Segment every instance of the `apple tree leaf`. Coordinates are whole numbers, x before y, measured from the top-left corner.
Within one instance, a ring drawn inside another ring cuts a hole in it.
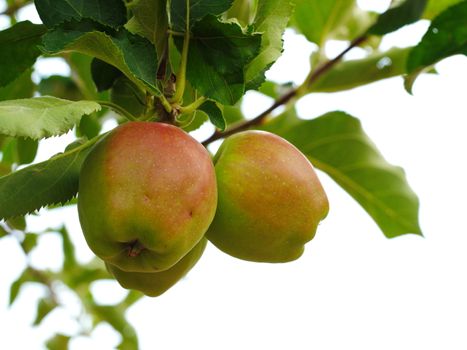
[[[222,109],[213,101],[207,101],[200,105],[202,106],[198,109],[202,111],[209,117],[209,119],[213,125],[217,128],[221,130],[224,130],[226,126],[226,122],[224,118]]]
[[[46,316],[55,309],[58,305],[51,297],[44,297],[39,300],[37,306],[36,317],[33,323],[34,327],[35,326],[39,325]]]
[[[2,195],[0,198],[0,219],[4,219],[27,214],[46,206],[66,202],[74,197],[78,191],[79,174],[82,163],[90,150],[90,147],[96,142],[99,137],[98,137],[63,153],[58,154],[46,161],[29,166],[4,176],[0,178],[0,192]]]
[[[449,8],[433,20],[430,26],[419,44],[413,48],[409,55],[407,63],[407,71],[411,73],[419,69],[430,66],[443,59],[456,54],[462,54],[467,55],[467,1],[463,1]]]
[[[80,120],[83,115],[92,113],[101,109],[98,103],[91,101],[70,101],[47,96],[28,99],[21,99],[5,101],[0,102],[0,133],[5,135],[25,137],[33,139],[39,139],[47,137],[60,135],[67,132]]]
[[[40,44],[42,35],[46,32],[45,26],[33,24],[28,21],[20,22],[8,29],[0,31],[0,82],[0,87],[5,86],[19,77],[24,72],[30,68],[35,62],[37,58],[41,53],[37,45]]]
[[[277,121],[269,127],[265,126],[267,130],[275,132],[289,141],[304,153],[314,166],[328,174],[363,207],[378,225],[388,238],[410,233],[422,235],[418,220],[419,200],[410,187],[402,169],[388,163],[365,133],[359,120],[343,112],[331,112],[312,120],[301,120],[292,115],[292,121]]]
[[[258,89],[265,79],[264,73],[281,55],[283,46],[282,35],[288,23],[290,17],[293,11],[293,4],[288,0],[259,0],[257,10],[253,25],[254,31],[262,33],[260,53],[246,66],[246,89]]]
[[[428,3],[423,14],[422,18],[431,20],[437,16],[442,12],[448,8],[460,2],[464,1],[466,0],[428,0]]]
[[[46,346],[48,350],[65,350],[69,349],[69,344],[71,337],[66,335],[60,334],[55,334],[55,335],[46,341]]]
[[[184,32],[186,28],[186,24],[189,15],[189,22],[191,28],[197,20],[198,21],[208,15],[212,15],[216,16],[221,14],[226,11],[232,6],[233,0],[170,0],[170,8],[171,26],[173,30]],[[188,7],[188,13],[186,12]]]
[[[246,34],[238,24],[221,22],[215,16],[208,16],[194,25],[190,42],[187,69],[187,76],[192,86],[198,90],[200,94],[223,104],[232,105],[243,96],[245,89],[245,79],[244,70],[246,65],[258,54],[261,43],[261,36],[257,34]],[[177,38],[176,43],[180,51],[183,44],[183,38]]]
[[[72,20],[91,19],[99,23],[116,28],[126,23],[126,9],[123,0],[95,0],[91,1],[85,0],[35,0],[34,2],[38,13],[42,21],[47,27],[51,28],[68,21]]]
[[[406,0],[398,6],[390,8],[379,16],[375,24],[371,26],[368,32],[369,34],[382,35],[392,32],[404,26],[415,22],[421,18],[427,4],[427,0]]]

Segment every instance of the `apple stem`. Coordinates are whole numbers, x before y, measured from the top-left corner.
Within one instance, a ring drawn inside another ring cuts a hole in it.
[[[129,247],[128,256],[131,257],[136,257],[140,255],[141,253],[145,248],[138,240],[134,240],[136,241],[131,242]]]

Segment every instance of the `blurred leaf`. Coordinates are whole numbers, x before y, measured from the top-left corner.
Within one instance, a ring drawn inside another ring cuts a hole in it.
[[[355,7],[355,0],[296,0],[296,6],[292,20],[292,24],[302,33],[306,36],[309,41],[313,42],[319,46],[323,46],[327,39],[347,21]]]
[[[362,59],[345,61],[339,63],[333,68],[325,73],[311,86],[310,90],[314,92],[336,92],[350,89],[384,79],[405,74],[406,70],[406,63],[407,57],[411,48],[393,48],[385,52],[374,54]]]
[[[98,93],[92,78],[91,71],[91,65],[93,58],[89,56],[75,52],[71,52],[66,54],[65,55],[66,60],[70,67],[72,71],[72,78],[85,98],[91,100],[105,100],[105,93]]]
[[[33,323],[34,327],[35,326],[39,325],[46,316],[58,306],[56,302],[51,298],[49,297],[45,297],[47,298],[41,298],[38,303],[36,317]]]
[[[84,98],[78,87],[74,81],[69,77],[57,75],[52,75],[52,76],[45,78],[41,80],[38,86],[38,92],[43,96],[53,96],[58,98],[76,101],[80,100]]]
[[[62,334],[56,334],[46,342],[46,345],[47,349],[52,350],[68,350],[69,346],[70,337]]]
[[[47,27],[52,28],[64,22],[72,20],[91,19],[101,24],[116,28],[122,26],[126,21],[126,9],[122,0],[95,0],[91,1],[83,0],[35,0],[35,5],[38,13],[42,21]]]
[[[433,20],[429,28],[419,44],[413,48],[409,55],[407,63],[407,70],[410,74],[418,69],[433,65],[435,63],[447,57],[457,54],[462,54],[467,55],[467,1],[464,1],[446,10]]]
[[[36,247],[38,240],[38,235],[33,233],[26,233],[25,236],[24,240],[21,243],[22,248],[25,253],[27,254],[33,249]]]
[[[46,32],[46,28],[42,25],[35,25],[28,21],[16,23],[13,27],[0,31],[0,68],[0,87],[5,86],[19,77],[24,72],[32,66],[40,54],[40,50],[36,46],[40,44],[41,36]]]
[[[70,270],[77,265],[77,263],[75,255],[75,248],[73,243],[70,238],[68,231],[65,226],[62,226],[57,232],[59,233],[62,239],[62,248],[64,255],[64,260],[63,269],[64,271],[68,271]]]
[[[0,101],[32,97],[35,89],[35,85],[31,78],[32,69],[27,69],[14,80],[4,87],[0,87]]]
[[[140,0],[136,2],[130,3],[129,6],[133,14],[133,18],[127,23],[125,27],[132,32],[136,29],[136,33],[148,39],[155,45],[157,53],[159,57],[163,56],[166,44],[168,24],[167,5],[167,0],[161,0],[155,1],[153,0]]]
[[[34,164],[0,178],[0,192],[2,195],[0,198],[0,218],[9,218],[30,213],[45,206],[60,203],[64,203],[74,197],[78,190],[78,182],[81,165],[89,151],[91,146],[97,141],[98,137],[84,144],[73,149],[56,155],[44,162]]]
[[[187,77],[194,88],[198,90],[201,94],[222,104],[232,105],[244,94],[245,86],[244,70],[246,65],[257,55],[261,41],[261,36],[257,34],[244,34],[239,24],[221,22],[213,16],[209,16],[196,23],[193,29],[193,36],[190,42],[187,69]],[[177,37],[175,42],[180,51],[183,44],[183,39]]]
[[[28,137],[33,139],[37,139],[64,134],[72,128],[81,118],[85,114],[89,114],[98,110],[102,107],[97,103],[92,101],[70,101],[52,97],[37,97],[38,98],[12,100],[0,102],[0,133],[12,136]]]
[[[306,155],[314,166],[325,172],[332,178],[360,204],[375,221],[386,236],[390,238],[409,233],[422,235],[418,222],[419,200],[408,184],[403,170],[388,163],[383,157],[365,133],[362,128],[359,120],[343,112],[331,112],[312,120],[300,120],[293,118],[291,127],[287,129],[283,128],[277,133],[292,143]],[[275,128],[264,126],[267,130],[275,132]]]
[[[449,7],[450,7],[460,2],[466,0],[429,0],[422,17],[426,19],[432,20],[434,18]]]
[[[54,54],[71,51],[73,51],[95,57],[117,68],[143,89],[148,89],[156,95],[162,94],[156,86],[157,64],[157,55],[154,47],[149,40],[133,34],[122,28],[112,36],[99,30],[99,26],[94,23],[85,22],[83,23],[73,23],[66,26],[57,27],[47,33],[43,38],[43,48],[47,53]]]
[[[24,283],[29,282],[40,282],[34,274],[30,268],[26,268],[23,272],[18,278],[18,279],[14,281],[10,287],[9,306],[11,306],[14,302],[19,294],[20,291]]]
[[[236,105],[232,106],[223,106],[223,112],[225,121],[227,126],[234,124],[243,120],[245,120],[245,118],[241,110],[240,106]]]
[[[224,118],[222,109],[213,101],[207,101],[203,103],[199,109],[200,110],[207,114],[208,117],[212,124],[217,128],[221,130],[224,130],[226,126],[226,123]]]
[[[27,225],[26,220],[24,216],[19,216],[8,219],[6,222],[8,226],[12,229],[16,230],[23,231],[26,229]]]
[[[198,21],[209,15],[219,15],[226,11],[231,7],[233,0],[170,0],[170,9],[171,25],[172,29],[176,31],[185,32],[187,20],[187,5],[189,5],[189,23],[191,28]]]
[[[281,56],[283,44],[282,41],[282,35],[288,23],[290,17],[293,11],[293,4],[288,0],[259,0],[257,7],[256,16],[253,24],[254,32],[262,32],[260,53],[247,65],[245,76],[247,90],[252,89],[258,89],[265,79],[265,73],[276,60]]]
[[[98,117],[98,113],[94,113],[90,115],[86,115],[81,118],[77,131],[77,137],[84,136],[88,139],[91,139],[97,136],[100,132],[102,128],[101,122]]]
[[[406,91],[410,94],[414,93],[413,92],[413,86],[416,80],[421,74],[426,73],[436,74],[437,73],[433,66],[429,66],[427,67],[418,69],[411,73],[404,76],[404,87]]]
[[[38,142],[37,140],[33,140],[29,138],[18,138],[17,141],[18,163],[19,164],[28,164],[34,161],[38,148]]]
[[[427,3],[427,0],[405,0],[401,5],[391,8],[379,16],[376,22],[368,31],[369,34],[382,35],[392,32],[404,26],[415,22],[419,20],[423,13]]]
[[[97,88],[98,93],[99,92],[110,89],[113,85],[115,81],[118,77],[122,76],[122,72],[113,66],[99,59],[93,58],[91,65],[91,74],[94,82]]]

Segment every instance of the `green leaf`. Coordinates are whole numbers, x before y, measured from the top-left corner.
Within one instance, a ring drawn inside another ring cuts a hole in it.
[[[1,224],[0,227],[0,238],[2,238],[8,235],[9,234],[7,230],[6,232],[6,230]]]
[[[18,217],[11,218],[6,221],[7,225],[12,229],[22,231],[26,230],[27,224],[24,216],[16,216]]]
[[[337,64],[336,66],[324,74],[311,86],[310,90],[314,92],[333,92],[346,90],[350,89],[384,79],[400,75],[405,74],[406,70],[406,62],[408,54],[411,48],[393,48],[385,52],[374,54],[362,59],[345,61]]]
[[[58,154],[46,161],[32,165],[0,178],[0,192],[2,195],[0,198],[0,218],[9,218],[30,213],[45,206],[60,203],[64,203],[74,197],[78,190],[78,182],[81,165],[89,151],[91,146],[96,142],[99,137],[96,138],[63,153]]]
[[[32,268],[26,268],[18,278],[18,279],[14,281],[10,287],[9,304],[9,306],[11,306],[17,298],[22,287],[26,282],[39,282],[36,276],[31,269]]]
[[[362,128],[359,120],[343,112],[331,112],[312,120],[300,120],[293,118],[291,127],[285,128],[269,127],[268,130],[273,132],[278,129],[278,134],[291,142],[308,157],[312,164],[329,175],[361,205],[375,221],[388,238],[394,237],[408,233],[421,234],[418,219],[419,202],[417,197],[408,185],[404,172],[401,168],[389,164],[383,157],[365,133]]]
[[[224,118],[222,109],[213,101],[205,101],[207,102],[203,103],[199,109],[200,110],[207,114],[207,115],[214,126],[222,131],[223,130],[224,130],[226,126],[226,122]]]
[[[38,141],[27,138],[19,138],[18,137],[17,142],[18,164],[28,164],[34,161],[35,157],[37,153],[38,145]]]
[[[296,6],[292,20],[292,24],[302,33],[306,36],[308,40],[315,43],[319,46],[323,46],[327,39],[347,21],[355,6],[355,0],[296,0]]]
[[[35,326],[39,325],[46,316],[58,306],[56,302],[51,298],[50,297],[46,297],[40,299],[37,306],[37,310],[36,317],[33,323],[34,327]]]
[[[375,24],[371,26],[368,32],[369,34],[382,35],[392,32],[404,26],[415,22],[421,18],[427,3],[427,0],[405,0],[401,5],[391,8],[379,16]]]
[[[232,105],[244,94],[245,86],[244,68],[257,55],[261,42],[261,36],[257,34],[245,34],[237,23],[225,23],[212,16],[208,16],[195,24],[190,42],[187,69],[187,77],[190,82],[201,94],[222,104]],[[180,51],[184,41],[179,37],[176,43]]]
[[[191,27],[198,21],[208,15],[212,15],[216,16],[221,14],[226,11],[231,7],[233,0],[171,0],[170,5],[171,28],[176,31],[185,32],[187,19],[187,8],[189,5],[189,23]]]
[[[38,235],[33,233],[26,233],[25,236],[24,240],[21,243],[22,248],[25,253],[27,254],[33,249],[36,247],[38,240]]]
[[[32,97],[34,93],[35,89],[35,85],[31,78],[32,69],[26,69],[21,75],[4,87],[0,87],[0,101]]]
[[[429,19],[430,20],[434,18],[442,12],[451,6],[452,6],[460,2],[466,0],[429,0],[422,17],[425,19]]]
[[[140,90],[134,83],[125,77],[121,75],[115,82],[110,92],[110,98],[112,102],[123,108],[134,116],[136,117],[140,117],[144,114],[145,110],[145,103],[146,97],[144,91]]]
[[[96,25],[91,23],[80,23],[71,25],[72,29],[67,29],[69,26],[62,26],[48,32],[43,38],[43,48],[47,53],[54,54],[72,51],[95,57],[117,68],[137,84],[143,89],[148,89],[156,95],[162,94],[156,86],[157,62],[157,57],[155,49],[150,41],[137,35],[132,34],[125,29],[120,30],[111,35],[101,31],[95,30]]]
[[[5,86],[16,79],[24,72],[33,65],[37,58],[41,53],[37,46],[40,43],[42,35],[46,32],[46,28],[42,25],[35,25],[28,21],[18,23],[12,27],[0,32],[0,83],[0,87]]]
[[[48,77],[41,80],[38,86],[38,92],[43,96],[52,96],[57,97],[63,99],[75,101],[80,100],[84,98],[78,87],[74,81],[69,77],[57,75],[53,75]]]
[[[293,11],[293,5],[287,0],[259,0],[258,4],[257,13],[253,25],[254,31],[262,33],[261,46],[259,54],[250,62],[246,68],[246,89],[258,89],[265,79],[265,72],[280,56],[282,52],[282,36],[283,32],[287,26],[290,17]]]
[[[410,52],[407,63],[407,71],[411,73],[418,69],[429,66],[447,57],[457,54],[462,54],[467,55],[467,1],[464,1],[446,10],[433,20],[429,28],[419,44]]]
[[[68,350],[69,346],[69,342],[71,338],[72,337],[61,334],[56,334],[46,342],[45,346],[46,345],[47,349],[52,350]]]
[[[68,271],[75,267],[77,264],[75,253],[75,248],[73,243],[65,226],[62,226],[58,231],[62,239],[62,248],[64,255],[64,262],[63,269],[64,271]]]
[[[126,9],[123,1],[119,0],[95,0],[91,1],[83,0],[35,0],[35,5],[38,13],[43,23],[50,28],[54,27],[64,22],[72,20],[91,19],[99,23],[112,27],[117,28],[123,25],[126,21]]]
[[[113,85],[115,81],[118,77],[122,76],[122,72],[113,66],[96,58],[92,60],[91,67],[91,74],[94,82],[96,86],[98,92],[110,89]]]
[[[82,116],[100,110],[100,105],[92,101],[69,101],[53,97],[39,97],[37,98],[12,100],[0,102],[0,133],[12,136],[28,137],[33,139],[37,139],[64,134],[72,128],[80,120]]]
[[[163,56],[166,45],[168,25],[167,4],[166,0],[140,0],[130,4],[129,7],[133,14],[132,19],[125,26],[129,31],[140,35],[146,38],[154,44],[159,57]]]

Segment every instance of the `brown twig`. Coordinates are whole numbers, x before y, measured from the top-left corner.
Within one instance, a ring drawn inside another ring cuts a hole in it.
[[[362,35],[351,42],[349,46],[334,58],[317,67],[317,69],[310,72],[302,85],[290,91],[276,100],[271,106],[256,117],[250,120],[239,123],[222,132],[216,131],[207,139],[202,144],[205,146],[217,140],[248,129],[253,126],[261,124],[266,117],[277,108],[287,103],[294,98],[302,94],[303,89],[309,89],[314,82],[325,73],[340,61],[346,53],[347,53],[352,49],[367,40],[367,35]]]

